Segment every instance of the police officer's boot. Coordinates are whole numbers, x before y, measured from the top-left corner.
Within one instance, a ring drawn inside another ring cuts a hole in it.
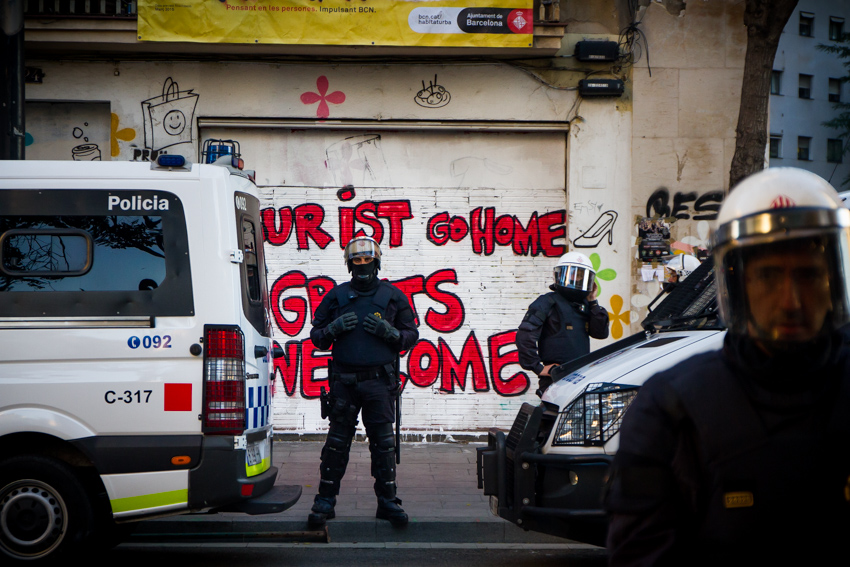
[[[400,506],[402,502],[396,495],[395,443],[392,424],[388,423],[367,428],[367,436],[369,437],[372,466],[372,474],[375,479],[374,487],[378,502],[376,518],[388,520],[394,527],[402,527],[408,525],[408,516]]]
[[[350,445],[355,431],[354,427],[348,427],[337,422],[331,421],[328,434],[321,456],[319,493],[315,497],[311,512],[308,516],[308,525],[313,528],[324,526],[326,521],[335,517],[336,495],[339,494],[340,484],[345,472],[349,458]]]

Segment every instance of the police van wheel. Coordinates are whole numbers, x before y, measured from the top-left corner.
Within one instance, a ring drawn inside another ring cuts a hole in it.
[[[51,558],[68,553],[91,533],[92,511],[85,491],[71,467],[60,461],[36,455],[14,457],[0,463],[0,552],[14,558],[24,560],[35,560]]]

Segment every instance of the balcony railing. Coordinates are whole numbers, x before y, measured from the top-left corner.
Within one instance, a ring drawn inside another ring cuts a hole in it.
[[[102,17],[135,19],[137,15],[137,0],[25,0],[25,15],[36,17]],[[559,8],[560,0],[534,0],[534,6],[535,24],[546,22],[558,23],[559,19]]]

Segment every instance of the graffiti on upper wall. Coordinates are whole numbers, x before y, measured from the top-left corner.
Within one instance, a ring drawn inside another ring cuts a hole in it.
[[[381,135],[372,133],[347,137],[327,147],[325,151],[325,166],[334,177],[334,183],[339,186],[353,185],[364,186],[374,186],[382,183],[389,184],[388,173],[385,159],[381,147]]]
[[[699,195],[694,191],[685,193],[676,191],[671,201],[669,189],[661,187],[650,195],[646,203],[646,217],[671,217],[682,220],[715,220],[725,195],[722,191],[712,191]]]
[[[120,120],[119,116],[115,113],[111,113],[110,139],[111,149],[111,157],[117,157],[120,153],[120,148],[119,141],[131,141],[135,139],[136,135],[135,129],[131,128],[119,128]]]
[[[327,119],[330,114],[330,108],[327,103],[339,105],[346,101],[346,95],[341,91],[335,91],[328,93],[329,87],[329,81],[327,77],[323,75],[318,77],[316,82],[317,92],[308,91],[301,94],[300,99],[303,104],[310,105],[318,103],[316,114],[317,118],[321,120]]]
[[[452,161],[450,165],[450,175],[458,180],[456,187],[479,186],[482,180],[488,175],[492,173],[501,176],[508,175],[514,171],[512,167],[487,158],[471,156],[465,156]]]
[[[613,241],[613,232],[616,221],[619,214],[611,209],[602,213],[591,226],[576,238],[572,241],[575,248],[596,248],[602,240],[607,238],[608,245],[612,245]]]
[[[442,86],[438,84],[436,73],[433,81],[429,81],[428,87],[423,79],[422,84],[422,89],[417,92],[414,101],[420,106],[427,108],[440,108],[448,105],[451,100],[451,93]]]
[[[79,127],[73,127],[72,136],[76,139],[85,142],[72,148],[71,156],[73,161],[101,161],[101,151],[96,143],[90,143],[88,138],[85,134],[84,128]],[[88,122],[84,122],[82,126],[87,127]]]
[[[192,125],[194,121],[194,113],[200,96],[191,90],[180,91],[178,84],[170,77],[166,77],[162,87],[162,94],[145,100],[141,102],[144,128],[144,149],[135,149],[133,160],[151,160],[168,148],[182,144],[193,144]]]

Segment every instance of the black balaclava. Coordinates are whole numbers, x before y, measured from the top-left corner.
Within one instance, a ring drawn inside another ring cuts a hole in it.
[[[551,290],[556,292],[569,301],[575,303],[585,303],[590,292],[556,285],[553,284],[549,286]]]
[[[354,289],[360,291],[368,291],[374,289],[378,284],[377,274],[379,269],[377,260],[373,258],[371,262],[364,264],[355,264],[349,259],[348,266],[349,270],[352,274],[352,278],[351,282]]]

